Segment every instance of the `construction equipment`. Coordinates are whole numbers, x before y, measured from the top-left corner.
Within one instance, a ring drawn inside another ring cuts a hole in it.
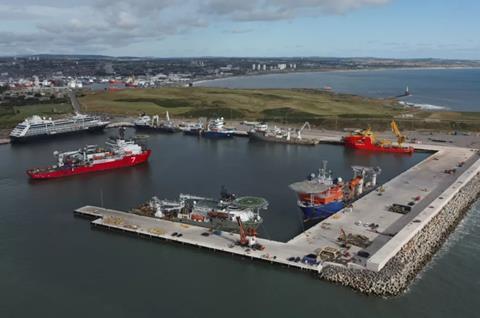
[[[341,242],[343,242],[341,246],[345,248],[349,248],[348,241],[346,233],[343,229],[344,228],[340,228],[340,237],[337,239]]]
[[[310,122],[305,122],[303,126],[297,131],[297,139],[302,139],[301,133],[302,133],[304,129],[308,127],[309,131],[311,128],[311,127],[309,123]]]
[[[240,238],[238,242],[240,246],[249,247],[255,250],[261,250],[265,249],[265,247],[257,242],[256,239],[256,232],[254,228],[249,228],[245,229],[241,220],[239,216],[237,216],[236,219],[239,226],[239,230]]]
[[[393,119],[390,125],[392,131],[397,138],[397,142],[399,146],[403,146],[401,145],[405,142],[406,138],[400,131],[397,124]]]
[[[237,216],[236,218],[239,226],[239,231],[240,237],[239,244],[242,246],[247,246],[249,245],[249,241],[244,228],[243,225],[243,224],[239,216]]]
[[[328,246],[326,247],[315,250],[315,252],[322,261],[333,261],[337,259],[340,255],[340,251],[338,249]]]

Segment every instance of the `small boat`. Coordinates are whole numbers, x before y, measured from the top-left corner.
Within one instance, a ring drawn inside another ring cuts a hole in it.
[[[151,150],[144,147],[131,140],[125,140],[122,128],[120,138],[113,138],[106,143],[106,148],[95,145],[88,145],[81,149],[62,153],[55,151],[54,155],[57,159],[56,164],[45,168],[36,168],[25,171],[29,177],[33,179],[48,179],[64,177],[93,172],[134,166],[146,162],[151,154]]]

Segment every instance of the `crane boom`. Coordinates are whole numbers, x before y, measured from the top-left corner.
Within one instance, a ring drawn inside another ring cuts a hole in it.
[[[310,122],[305,122],[301,128],[297,131],[297,138],[300,139],[302,138],[301,135],[304,129],[308,127],[308,129],[311,129],[311,127],[309,123]]]
[[[237,216],[236,219],[239,226],[240,241],[239,241],[242,246],[248,245],[248,239],[246,233],[244,229],[243,224],[239,216]]]
[[[406,137],[403,135],[401,133],[396,122],[393,119],[390,125],[393,133],[394,133],[397,138],[397,141],[400,146],[405,142]]]

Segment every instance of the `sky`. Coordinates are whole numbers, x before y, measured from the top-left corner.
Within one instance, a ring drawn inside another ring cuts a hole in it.
[[[0,55],[52,53],[50,54],[101,54],[115,56],[191,57],[202,56],[232,56],[279,57],[296,56],[417,58],[430,58],[480,59],[480,18],[480,1],[476,0],[131,0],[0,0]]]

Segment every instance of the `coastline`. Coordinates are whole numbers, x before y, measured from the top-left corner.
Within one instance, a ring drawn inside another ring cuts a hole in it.
[[[306,70],[287,71],[269,72],[261,72],[251,73],[239,75],[231,75],[223,77],[214,78],[210,79],[202,79],[197,81],[193,81],[192,84],[194,87],[199,84],[237,78],[246,78],[258,76],[280,75],[284,74],[307,73],[344,73],[353,72],[384,71],[393,70],[397,71],[420,70],[453,70],[476,69],[480,69],[480,67],[470,66],[442,66],[436,67],[430,66],[432,67],[394,67],[390,68],[384,67],[361,69],[328,69]],[[207,86],[199,86],[202,87],[209,87]]]

